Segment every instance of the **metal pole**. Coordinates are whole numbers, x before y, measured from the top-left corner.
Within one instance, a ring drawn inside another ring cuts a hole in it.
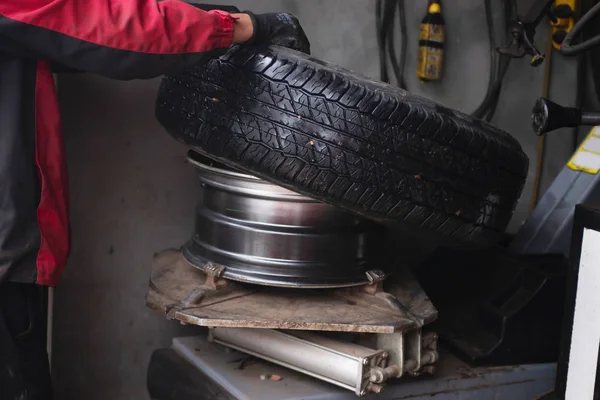
[[[48,288],[47,297],[48,304],[47,313],[47,330],[46,328],[47,336],[46,341],[50,370],[51,372],[52,362],[52,355],[53,333],[53,319],[54,297],[54,288]]]

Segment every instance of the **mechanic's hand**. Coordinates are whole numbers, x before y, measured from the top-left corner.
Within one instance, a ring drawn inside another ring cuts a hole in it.
[[[310,54],[310,43],[297,18],[290,14],[286,13],[253,14],[252,12],[243,11],[251,17],[253,28],[253,35],[249,43],[281,45],[287,47]]]

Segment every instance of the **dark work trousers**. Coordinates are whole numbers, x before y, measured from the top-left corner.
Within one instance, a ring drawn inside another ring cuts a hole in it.
[[[41,288],[34,284],[29,284],[7,282],[0,284],[0,400],[48,400],[52,399],[49,365],[46,349],[46,322],[42,304]]]

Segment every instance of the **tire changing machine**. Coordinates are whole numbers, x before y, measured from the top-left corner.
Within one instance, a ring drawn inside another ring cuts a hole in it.
[[[438,348],[438,335],[428,327],[437,317],[437,311],[409,270],[396,265],[393,276],[387,274],[394,262],[383,250],[386,235],[377,226],[335,208],[223,166],[192,151],[188,159],[198,170],[201,187],[193,238],[179,250],[167,250],[155,256],[147,296],[147,306],[171,319],[205,328],[199,336],[175,338],[171,348],[154,351],[148,370],[148,390],[153,400],[221,399],[270,400],[348,399],[365,396],[386,399],[425,399],[435,395],[437,399],[530,399],[554,387],[555,364],[471,368],[450,353]]]
[[[377,243],[383,240],[374,227],[336,209],[243,174],[212,167],[211,162],[191,152],[190,161],[198,168],[202,188],[196,216],[196,228],[193,239],[179,250],[167,250],[154,257],[146,304],[171,319],[201,327],[198,336],[174,338],[171,348],[155,350],[147,372],[148,391],[153,400],[343,400],[364,396],[382,399],[508,399],[533,399],[555,387],[556,364],[539,364],[472,368],[438,345],[438,336],[429,326],[437,317],[437,311],[409,269],[395,265],[391,258],[378,258]],[[220,8],[237,13],[237,7],[200,5],[204,9]]]

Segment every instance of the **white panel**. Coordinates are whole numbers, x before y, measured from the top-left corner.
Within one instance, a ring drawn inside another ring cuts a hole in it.
[[[590,152],[600,153],[600,138],[596,136],[591,136],[586,142],[583,147],[586,150]]]
[[[571,344],[567,377],[565,400],[582,400],[593,399],[600,338],[600,232],[585,228],[583,237],[576,296]]]
[[[600,169],[600,154],[593,153],[586,151],[578,151],[572,159],[570,163],[571,164],[581,169],[588,170],[596,171],[596,170]]]

